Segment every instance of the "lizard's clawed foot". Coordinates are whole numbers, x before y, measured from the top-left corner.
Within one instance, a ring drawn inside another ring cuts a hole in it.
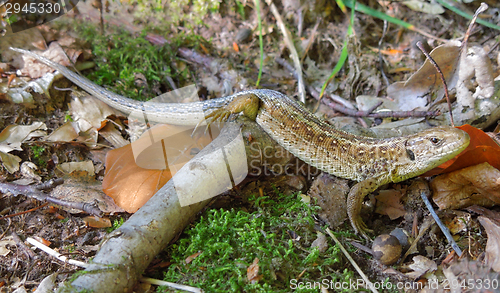
[[[370,236],[369,238],[368,233],[373,233],[373,230],[367,228],[366,224],[364,223],[360,217],[353,221],[352,220],[352,225],[355,231],[356,232],[360,234],[368,241],[370,241]]]
[[[212,123],[221,122],[226,122],[229,118],[232,113],[232,112],[224,108],[220,108],[213,111],[206,116],[204,120],[202,120],[195,126],[195,130],[192,132],[194,133],[201,123],[206,122],[206,126],[205,133],[207,132],[209,128]]]
[[[207,129],[212,123],[217,122],[225,122],[229,119],[232,114],[237,114],[242,112],[244,115],[253,120],[256,118],[259,108],[259,98],[255,94],[243,92],[241,95],[235,96],[233,100],[228,104],[224,107],[216,109],[211,112],[205,116],[205,120],[207,124]],[[198,126],[201,122],[197,126]]]

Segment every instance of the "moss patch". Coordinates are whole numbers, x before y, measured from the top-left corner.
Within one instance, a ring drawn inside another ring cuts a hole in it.
[[[95,57],[96,69],[91,73],[87,77],[97,84],[107,87],[112,91],[130,98],[140,100],[148,100],[173,89],[166,78],[171,78],[178,88],[192,84],[189,68],[182,61],[178,61],[176,54],[179,47],[184,46],[195,48],[202,43],[208,44],[202,37],[180,33],[175,36],[168,37],[170,42],[165,44],[161,47],[150,43],[146,38],[147,32],[136,35],[120,29],[106,35],[101,35],[96,26],[88,24],[78,28],[80,37],[91,44],[91,50]]]
[[[353,273],[343,269],[344,262],[340,260],[341,251],[331,243],[326,252],[320,253],[317,248],[310,248],[311,244],[316,238],[315,222],[313,218],[316,209],[301,201],[301,196],[288,196],[278,193],[272,197],[255,197],[251,199],[257,210],[250,212],[235,209],[227,210],[208,210],[195,225],[185,231],[185,235],[169,248],[168,252],[172,263],[164,276],[166,281],[199,287],[208,292],[290,292],[292,282],[320,282],[324,279],[335,281],[349,280]],[[247,279],[247,268],[251,265],[255,258],[259,259],[259,274],[263,277],[256,283],[252,284]],[[318,289],[296,288],[295,292],[318,292]],[[197,253],[201,253],[188,264],[185,259]],[[159,292],[171,292],[167,287],[161,287]]]

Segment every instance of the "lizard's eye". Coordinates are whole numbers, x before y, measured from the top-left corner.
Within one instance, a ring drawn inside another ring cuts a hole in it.
[[[439,144],[441,140],[439,138],[435,137],[431,137],[430,139],[431,143],[435,145]]]

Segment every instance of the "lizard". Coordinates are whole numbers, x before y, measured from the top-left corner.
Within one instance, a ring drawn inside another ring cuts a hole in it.
[[[215,121],[227,121],[231,115],[240,113],[255,121],[267,134],[292,154],[307,163],[329,174],[358,182],[350,190],[347,197],[347,211],[350,222],[355,232],[360,234],[368,240],[368,233],[372,232],[361,219],[361,210],[364,197],[381,186],[392,182],[396,183],[422,174],[456,156],[468,146],[470,139],[468,134],[460,129],[449,126],[439,126],[406,136],[380,139],[355,135],[335,128],[324,120],[317,117],[303,106],[287,96],[277,91],[265,89],[246,90],[226,97],[190,103],[145,103],[133,100],[109,91],[66,67],[30,51],[14,48],[9,49],[28,55],[60,72],[65,77],[95,97],[116,109],[128,114],[134,111],[143,111],[150,121],[180,125],[199,125],[201,119],[207,118],[208,124]]]

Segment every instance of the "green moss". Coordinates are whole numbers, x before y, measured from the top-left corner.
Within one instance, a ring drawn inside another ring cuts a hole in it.
[[[290,292],[290,281],[299,277],[299,281],[316,282],[326,279],[335,281],[352,278],[352,273],[341,268],[341,251],[332,243],[325,253],[320,253],[317,248],[310,248],[311,243],[316,238],[315,223],[313,217],[316,209],[301,201],[301,196],[287,196],[279,194],[273,197],[255,197],[251,200],[257,208],[253,213],[242,210],[208,210],[195,225],[185,231],[185,235],[168,249],[171,265],[165,275],[166,281],[199,287],[208,292]],[[251,265],[255,258],[259,259],[259,274],[263,278],[253,285],[247,279],[247,268]],[[318,289],[296,289],[297,292],[318,292]],[[201,253],[188,264],[185,259],[197,253]],[[170,292],[168,288],[160,287],[159,292]]]
[[[177,60],[176,54],[179,47],[184,46],[197,48],[200,43],[207,42],[201,37],[181,33],[169,38],[169,43],[162,46],[152,45],[146,38],[146,31],[137,36],[127,31],[116,29],[118,31],[105,35],[101,35],[95,26],[89,24],[80,26],[78,30],[80,37],[90,44],[92,52],[95,56],[96,69],[91,73],[87,77],[97,84],[104,86],[117,93],[138,100],[146,100],[157,96],[172,89],[167,81],[168,77],[172,78],[179,88],[193,83],[190,79],[191,75],[186,66],[175,67]]]

